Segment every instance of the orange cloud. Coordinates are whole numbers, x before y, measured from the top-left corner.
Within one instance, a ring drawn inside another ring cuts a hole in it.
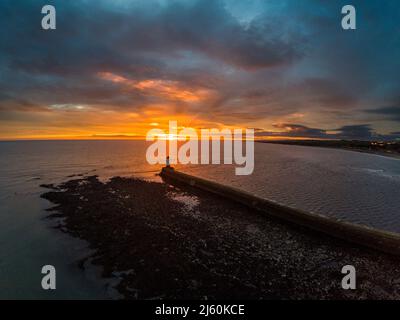
[[[214,96],[214,92],[212,90],[188,87],[177,81],[158,79],[150,79],[139,81],[132,80],[109,72],[101,72],[97,74],[100,78],[114,83],[121,84],[128,88],[139,90],[145,94],[165,98],[171,100],[180,101],[190,103],[204,101]]]

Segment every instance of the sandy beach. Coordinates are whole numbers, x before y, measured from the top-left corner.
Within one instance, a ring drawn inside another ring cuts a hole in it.
[[[266,217],[246,207],[196,189],[130,178],[115,177],[107,182],[102,182],[95,176],[85,178],[71,180],[59,185],[43,185],[49,190],[41,196],[55,204],[48,218],[58,219],[60,230],[87,241],[95,253],[87,259],[103,267],[103,276],[116,278],[120,281],[116,288],[125,299],[357,299],[400,299],[400,267],[397,258],[353,245]],[[349,263],[357,268],[357,290],[345,290],[341,289],[342,267]]]

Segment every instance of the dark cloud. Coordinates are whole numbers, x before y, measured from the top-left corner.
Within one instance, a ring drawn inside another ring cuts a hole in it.
[[[366,110],[367,113],[369,113],[381,115],[383,116],[387,119],[394,121],[400,121],[400,106],[387,106],[389,107],[384,107],[373,109]]]
[[[274,26],[265,21],[254,20],[250,25],[245,27],[229,14],[221,0],[202,0],[182,2],[171,1],[165,6],[156,5],[152,8],[140,1],[125,11],[118,11],[111,5],[101,1],[94,5],[86,1],[54,1],[58,11],[58,29],[53,32],[43,32],[38,24],[41,1],[29,1],[19,2],[4,0],[0,7],[5,14],[2,23],[7,26],[7,31],[2,32],[6,40],[1,46],[3,55],[14,68],[33,72],[64,74],[74,72],[84,72],[88,70],[96,70],[106,67],[112,71],[141,72],[137,65],[154,69],[154,64],[163,65],[160,61],[166,58],[179,59],[179,51],[188,51],[198,52],[242,68],[257,69],[288,63],[298,56],[294,35],[290,38],[279,34]]]
[[[347,87],[347,88],[340,83],[335,81],[331,79],[316,77],[311,77],[303,80],[297,87],[298,93],[304,97],[308,97],[310,103],[314,104],[319,108],[341,108],[350,107],[356,105],[357,101],[356,97],[351,93],[351,87]]]
[[[314,128],[310,128],[302,125],[296,124],[281,124],[279,125],[275,125],[274,127],[278,129],[283,129],[287,131],[288,136],[295,137],[309,137],[320,138],[326,136],[326,134],[325,130]]]
[[[360,125],[351,125],[343,126],[337,129],[333,130],[338,132],[336,135],[342,139],[355,140],[370,140],[376,138],[376,135],[369,124],[362,124]]]
[[[223,80],[226,67],[241,70],[254,70],[291,64],[300,54],[296,48],[296,35],[281,35],[268,20],[255,20],[245,27],[227,11],[224,2],[219,0],[169,1],[164,6],[154,1],[150,4],[146,1],[135,1],[123,9],[106,1],[99,1],[94,4],[89,1],[52,1],[57,9],[57,30],[46,32],[40,29],[41,7],[47,2],[30,0],[19,2],[4,0],[0,5],[2,16],[0,34],[0,66],[3,76],[0,80],[0,85],[16,103],[21,95],[36,105],[76,103],[88,104],[120,110],[126,108],[130,110],[139,109],[149,103],[162,103],[166,101],[144,94],[139,89],[124,90],[118,84],[106,83],[96,77],[98,72],[111,72],[134,80],[161,79],[180,82],[198,89],[218,89],[212,100],[205,101],[203,107],[217,109],[228,101],[235,98],[236,84],[229,89],[229,81]],[[181,103],[175,103],[175,109],[195,113],[197,106],[184,107]],[[23,111],[27,108],[16,108]]]
[[[340,12],[342,1],[282,0],[278,5],[268,1],[254,1],[251,10],[243,10],[243,2],[224,0],[146,0],[128,1],[52,0],[57,9],[57,31],[43,31],[40,26],[41,8],[48,0],[27,0],[21,1],[1,0],[0,7],[0,111],[32,112],[46,110],[53,104],[84,104],[96,109],[106,108],[117,111],[141,111],[148,105],[168,105],[168,110],[206,118],[228,124],[247,123],[262,126],[261,119],[272,123],[281,116],[284,122],[296,122],[286,134],[293,136],[323,137],[327,134],[324,130],[305,126],[290,118],[290,114],[299,113],[306,114],[305,123],[331,123],[334,128],[346,123],[360,123],[360,109],[369,109],[368,113],[378,115],[379,119],[365,120],[373,126],[375,121],[389,120],[400,121],[398,107],[370,108],[394,101],[400,89],[400,57],[398,1],[353,1],[359,13],[359,28],[353,32],[346,32],[340,29]],[[98,72],[109,72],[132,81],[155,80],[175,82],[177,86],[199,91],[204,90],[213,91],[209,97],[200,102],[175,101],[159,95],[151,95],[136,88],[125,86],[98,78]],[[350,137],[357,135],[372,138],[376,133],[366,125],[338,128],[338,134]],[[385,127],[386,133],[397,128]]]
[[[306,126],[297,124],[277,124],[273,126],[281,131],[277,131],[279,132],[273,131],[263,131],[258,129],[255,134],[257,136],[265,136],[286,137],[291,137],[314,138],[329,138],[325,130],[316,128],[310,128]]]
[[[346,125],[336,129],[328,130],[313,128],[297,124],[278,124],[273,126],[277,129],[282,129],[278,132],[264,131],[260,129],[256,130],[255,135],[259,137],[271,136],[278,137],[315,138],[313,139],[333,139],[356,140],[362,140],[366,141],[375,140],[394,140],[400,137],[399,133],[394,132],[388,135],[382,135],[375,132],[369,124],[353,125]]]

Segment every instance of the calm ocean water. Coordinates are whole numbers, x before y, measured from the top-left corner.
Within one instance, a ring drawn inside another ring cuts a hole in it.
[[[2,281],[0,288],[0,298],[105,298],[114,295],[92,272],[83,273],[76,265],[77,259],[87,256],[87,247],[85,241],[80,241],[51,228],[51,222],[44,219],[47,214],[44,210],[52,205],[39,197],[44,191],[39,185],[45,183],[56,183],[68,180],[73,174],[97,175],[105,179],[116,175],[135,176],[156,180],[155,174],[162,166],[148,166],[145,157],[146,143],[141,141],[23,141],[17,142],[0,142],[0,277]],[[186,166],[179,169],[195,175],[237,187],[289,206],[400,233],[400,160],[374,155],[341,150],[283,145],[255,144],[255,170],[252,176],[235,176],[233,166]],[[50,292],[43,291],[40,286],[41,276],[40,271],[43,264],[53,264],[62,276],[58,278],[57,290]]]

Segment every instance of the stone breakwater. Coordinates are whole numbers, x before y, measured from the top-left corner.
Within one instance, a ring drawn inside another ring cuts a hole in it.
[[[372,228],[362,225],[346,222],[335,218],[308,212],[281,205],[277,203],[254,195],[245,191],[227,186],[208,180],[176,171],[171,167],[164,167],[161,172],[163,179],[174,183],[178,182],[185,185],[197,188],[239,203],[257,211],[262,214],[278,218],[284,221],[305,227],[311,230],[326,234],[330,236],[390,254],[400,256],[400,234]]]

